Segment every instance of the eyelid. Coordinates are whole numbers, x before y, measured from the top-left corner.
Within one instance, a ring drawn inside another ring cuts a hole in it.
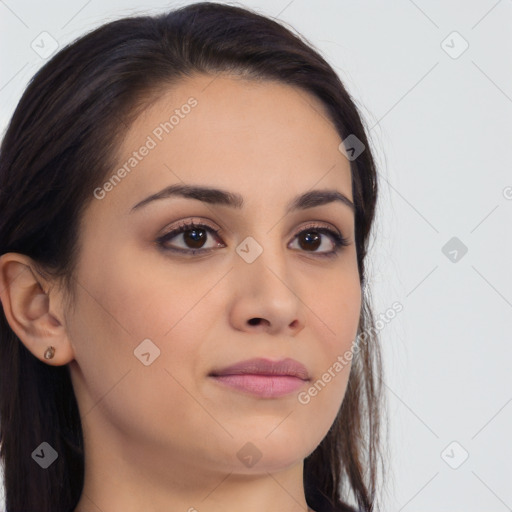
[[[334,232],[341,237],[342,233],[335,227],[330,224],[323,221],[311,221],[303,225],[300,229],[295,231],[293,236],[296,236],[304,231],[316,229],[324,228]]]
[[[223,230],[221,228],[217,228],[209,224],[208,221],[194,217],[188,218],[177,221],[169,227],[164,228],[163,233],[157,237],[160,238],[164,237],[176,231],[196,228],[206,228],[216,233],[217,233]]]

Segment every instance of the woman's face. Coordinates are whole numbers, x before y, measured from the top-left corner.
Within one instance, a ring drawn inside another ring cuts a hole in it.
[[[75,358],[69,366],[81,413],[87,450],[96,457],[116,457],[124,461],[137,460],[137,470],[142,473],[158,466],[179,476],[202,471],[249,473],[275,471],[299,464],[322,440],[332,424],[343,399],[351,365],[340,368],[339,357],[349,350],[357,333],[361,296],[354,238],[354,211],[341,197],[352,201],[350,165],[338,148],[341,140],[319,101],[304,92],[279,83],[249,81],[225,76],[196,76],[167,91],[134,122],[124,140],[115,167],[86,210],[81,231],[76,306],[66,314],[66,327]],[[218,376],[226,368],[255,357],[275,362],[292,358],[308,371],[301,378],[290,376],[291,367],[277,368],[275,376]],[[144,201],[171,186],[209,189],[184,195],[179,192]],[[336,233],[347,239],[349,245],[337,247]]]

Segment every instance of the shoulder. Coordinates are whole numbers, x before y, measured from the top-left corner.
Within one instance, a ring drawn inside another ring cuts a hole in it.
[[[338,504],[340,505],[334,505],[332,508],[332,512],[364,512],[359,509],[354,507],[343,504]]]
[[[361,510],[344,504],[332,505],[334,504],[329,504],[328,506],[316,507],[313,512],[365,512]]]
[[[358,508],[353,507],[341,502],[334,503],[330,500],[324,496],[317,496],[316,503],[315,502],[316,507],[312,507],[315,512],[364,512]]]

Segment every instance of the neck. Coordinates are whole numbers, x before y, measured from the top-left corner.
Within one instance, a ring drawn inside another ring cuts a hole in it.
[[[191,457],[177,456],[174,463],[167,453],[152,453],[149,447],[130,447],[126,442],[117,446],[106,441],[86,447],[84,488],[79,502],[74,512],[140,512],[166,512],[170,511],[197,512],[263,512],[311,512],[306,503],[303,484],[303,461],[287,468],[276,471],[262,466],[259,471],[245,474],[217,469],[221,466],[214,461],[208,466],[199,464]],[[87,445],[87,436],[84,428],[84,440]]]

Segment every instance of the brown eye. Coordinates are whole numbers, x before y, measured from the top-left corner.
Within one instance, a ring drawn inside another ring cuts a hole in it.
[[[314,231],[308,231],[300,234],[298,238],[299,238],[299,245],[305,250],[309,250],[316,251],[321,244],[322,240],[320,234]]]
[[[183,239],[186,245],[192,248],[197,249],[202,248],[206,240],[206,235],[205,230],[201,229],[197,229],[193,229],[184,231],[183,234]]]
[[[316,256],[323,257],[331,257],[336,255],[342,247],[350,244],[349,240],[345,238],[338,232],[323,226],[311,226],[299,232],[295,237],[294,242],[297,241],[300,250],[311,253]],[[291,247],[295,249],[297,247]]]
[[[219,231],[205,225],[190,223],[184,223],[159,238],[156,242],[162,247],[167,250],[185,253],[204,252],[208,251],[216,247],[224,247],[224,244],[218,241],[220,237],[216,236]],[[216,241],[210,242],[210,247],[205,247],[208,241],[212,237],[209,233],[214,233]],[[178,241],[171,244],[171,241]]]

